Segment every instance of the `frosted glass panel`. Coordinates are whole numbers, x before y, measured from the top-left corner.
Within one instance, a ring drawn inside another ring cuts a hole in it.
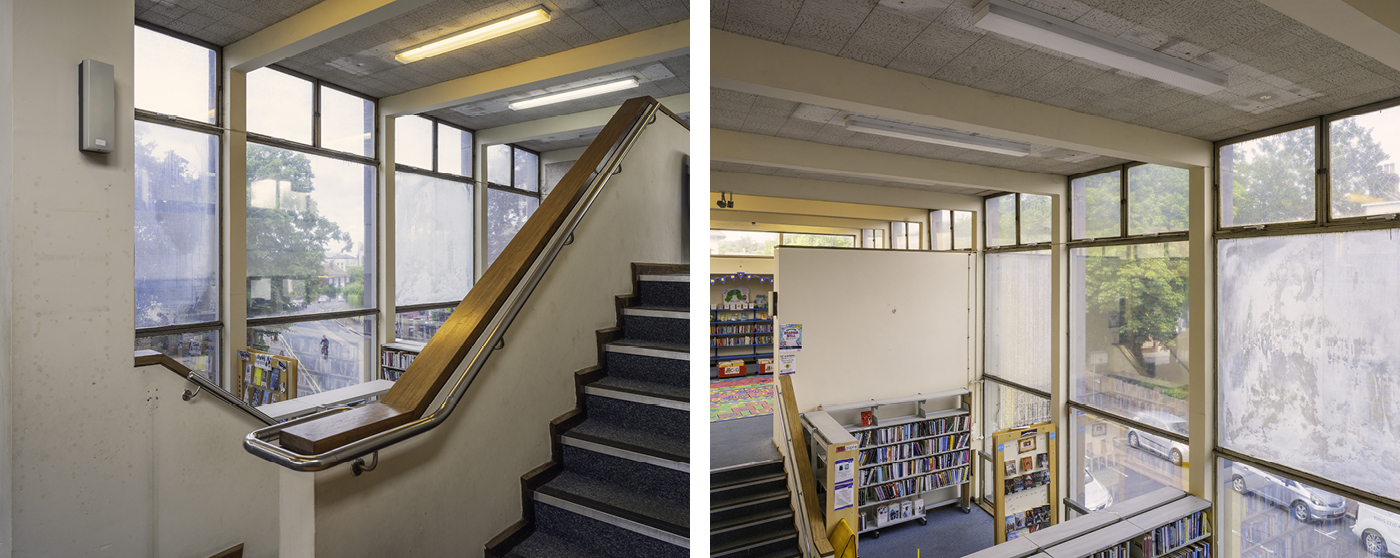
[[[1219,444],[1229,449],[1311,473],[1390,498],[1400,498],[1400,410],[1400,343],[1400,322],[1395,319],[1400,302],[1400,236],[1390,230],[1219,240],[1218,280]]]
[[[321,145],[325,148],[369,157],[373,157],[375,152],[373,135],[375,110],[373,102],[338,90],[322,86],[320,90],[321,102]]]
[[[396,173],[396,304],[400,306],[461,300],[473,285],[473,250],[472,187],[467,184],[408,173]]]
[[[486,150],[486,170],[488,182],[502,186],[512,186],[512,168],[513,163],[512,156],[513,149],[509,145],[497,144],[488,146]]]
[[[473,134],[469,132],[438,123],[438,172],[461,175],[469,177],[473,175],[472,166]]]
[[[986,373],[1033,388],[1050,391],[1051,260],[1049,251],[1042,250],[1033,252],[1003,253],[988,253],[985,260],[986,294]]]
[[[539,206],[539,200],[531,196],[494,189],[488,189],[487,199],[488,257],[488,266],[497,258],[528,219]]]
[[[313,110],[313,89],[310,81],[268,68],[261,68],[246,75],[247,106],[246,125],[250,132],[292,141],[308,145],[312,144]]]
[[[396,164],[411,166],[426,170],[433,170],[433,122],[424,118],[416,116],[398,117],[395,121],[394,137],[395,147],[394,159]]]
[[[514,149],[514,187],[534,192],[539,191],[539,155],[520,149]]]
[[[1071,183],[1071,239],[1115,237],[1121,236],[1121,171],[1116,171],[1092,175],[1074,179]]]
[[[1013,194],[986,199],[986,206],[987,224],[986,222],[987,246],[1004,246],[1016,244],[1016,198]]]
[[[141,27],[135,27],[134,99],[136,108],[177,116],[204,123],[214,123],[216,119],[216,54],[210,49]]]
[[[219,189],[218,136],[138,121],[135,125],[134,267],[135,327],[142,328],[215,321],[219,319]]]
[[[1189,378],[1188,361],[1188,243],[1178,242],[1127,246],[1080,248],[1071,250],[1070,283],[1070,359],[1072,399],[1143,422],[1161,421],[1160,427],[1171,431],[1177,423],[1183,425],[1188,413]]]
[[[1189,205],[1189,170],[1159,165],[1139,165],[1128,170],[1129,234],[1136,235],[1186,230],[1189,225],[1188,211]]]
[[[1223,227],[1282,222],[1309,221],[1315,219],[1315,127],[1302,129],[1224,146],[1219,149],[1220,179],[1220,222]]]
[[[972,212],[958,211],[953,211],[953,249],[973,249],[973,239]]]
[[[1400,175],[1396,174],[1395,161],[1400,155],[1400,108],[1391,108],[1334,121],[1330,125],[1330,140],[1331,216],[1338,217],[1388,214],[1400,212]]]
[[[1021,243],[1028,244],[1051,242],[1051,200],[1049,196],[1025,194],[1021,194]]]
[[[951,211],[947,210],[934,210],[930,212],[930,227],[931,249],[936,250],[948,250],[952,249],[952,224]]]

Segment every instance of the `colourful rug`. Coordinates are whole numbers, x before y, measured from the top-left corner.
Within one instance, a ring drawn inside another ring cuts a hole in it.
[[[710,421],[714,422],[748,417],[768,415],[773,412],[772,401],[774,390],[771,376],[752,376],[732,379],[712,379],[710,391]]]

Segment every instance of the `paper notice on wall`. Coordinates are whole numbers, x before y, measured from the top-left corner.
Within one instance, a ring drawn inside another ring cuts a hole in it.
[[[854,458],[849,459],[844,459],[835,461],[833,472],[834,472],[834,482],[838,484],[845,482],[853,481],[854,477]]]
[[[853,481],[846,481],[848,482],[836,484],[833,493],[833,504],[834,510],[840,510],[852,507],[854,500],[854,492]]]
[[[783,324],[779,326],[779,350],[784,351],[800,351],[802,348],[802,330],[803,326],[800,324]]]
[[[778,355],[778,367],[780,375],[786,375],[793,374],[797,371],[796,367],[797,361],[797,353],[793,352],[788,353],[782,353]]]

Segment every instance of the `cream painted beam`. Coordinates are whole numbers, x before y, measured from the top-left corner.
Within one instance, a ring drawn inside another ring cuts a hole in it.
[[[812,51],[712,29],[711,54],[711,86],[817,105],[868,115],[972,132],[996,137],[1151,163],[1182,167],[1210,165],[1213,144],[1206,141],[924,77]]]
[[[875,204],[885,206],[930,209],[949,209],[981,212],[983,202],[982,197],[881,186],[754,174],[711,171],[710,185],[713,192],[732,192],[736,194],[800,200],[807,200],[846,203]]]
[[[686,54],[689,50],[689,20],[672,24],[538,58],[517,64],[425,87],[381,99],[380,109],[383,113],[394,116],[420,113],[462,104],[486,98],[546,87]]]
[[[433,0],[326,0],[224,48],[223,53],[228,66],[239,71],[248,72],[333,41],[428,4]]]
[[[1066,183],[1065,176],[1026,172],[948,161],[725,130],[711,129],[711,160],[871,178],[930,185],[948,185],[1013,192],[1052,195],[1062,195]]]
[[[605,108],[552,117],[511,125],[476,131],[477,142],[482,145],[492,145],[542,139],[561,134],[595,129],[601,130],[619,109],[621,105]],[[662,104],[677,114],[689,113],[690,95],[687,93],[658,99]]]
[[[574,161],[578,160],[586,150],[586,146],[577,148],[568,149],[545,152],[540,153],[541,163],[546,165],[556,163]]]
[[[1390,0],[1261,0],[1262,3],[1336,40],[1393,68],[1400,69],[1400,4]]]
[[[909,221],[927,217],[927,209],[878,205],[866,203],[838,202],[737,194],[733,195],[734,209],[719,209],[715,204],[719,199],[719,192],[711,192],[708,206],[711,220],[730,221],[755,221],[750,215],[761,214],[784,214],[817,217],[845,218],[876,222]]]

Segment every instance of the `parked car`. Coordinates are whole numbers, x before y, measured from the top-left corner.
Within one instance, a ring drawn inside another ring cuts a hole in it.
[[[1174,440],[1145,431],[1140,431],[1129,428],[1127,435],[1127,442],[1129,446],[1143,449],[1167,459],[1173,464],[1179,466],[1188,461],[1188,446]],[[1139,422],[1186,436],[1189,435],[1188,422],[1184,419],[1164,412],[1154,411],[1146,411],[1138,414],[1132,418]]]
[[[1090,473],[1087,467],[1084,470],[1084,483],[1083,504],[1084,508],[1090,511],[1096,511],[1107,507],[1113,503],[1113,498],[1111,493],[1095,478]]]
[[[1253,493],[1276,505],[1288,507],[1295,520],[1306,522],[1312,520],[1336,520],[1346,515],[1346,502],[1344,498],[1319,489],[1307,486],[1287,478],[1281,478],[1242,463],[1234,463],[1231,470],[1231,487],[1240,494]]]
[[[1359,504],[1357,519],[1352,528],[1353,532],[1361,541],[1367,551],[1376,556],[1400,556],[1400,545],[1393,549],[1388,546],[1387,541],[1395,541],[1400,542],[1400,515],[1389,512],[1363,504]]]

